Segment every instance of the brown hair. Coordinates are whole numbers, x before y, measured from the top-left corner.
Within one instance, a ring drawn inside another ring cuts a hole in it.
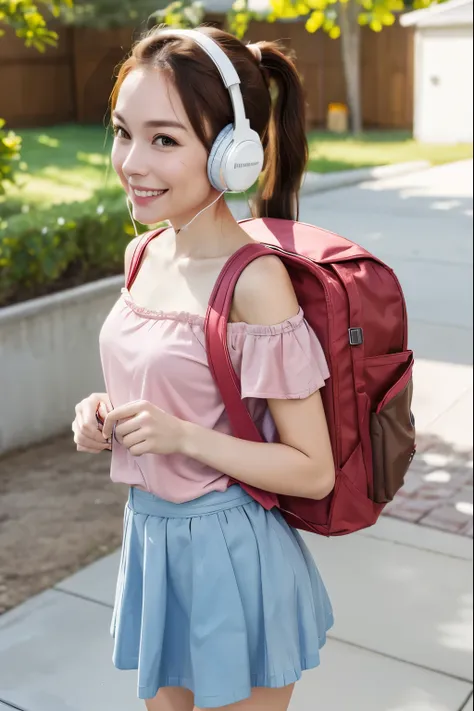
[[[256,216],[289,219],[298,219],[298,194],[308,157],[308,148],[305,131],[305,103],[302,85],[293,61],[274,42],[258,42],[262,55],[261,64],[245,45],[233,36],[216,28],[202,27],[198,29],[218,43],[234,64],[241,80],[241,90],[246,111],[251,127],[260,135],[265,151],[265,162],[254,210]],[[209,150],[220,131],[233,121],[233,111],[229,95],[213,62],[197,44],[187,37],[160,36],[160,30],[154,29],[134,46],[131,54],[121,66],[111,97],[111,109],[115,108],[120,88],[126,76],[136,68],[143,66],[169,70],[191,124],[200,141]]]

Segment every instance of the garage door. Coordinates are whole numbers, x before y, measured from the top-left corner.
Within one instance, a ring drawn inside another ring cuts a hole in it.
[[[473,142],[473,45],[472,30],[465,28],[435,30],[421,30],[418,39],[418,74],[416,103],[415,131],[417,138],[426,142]]]

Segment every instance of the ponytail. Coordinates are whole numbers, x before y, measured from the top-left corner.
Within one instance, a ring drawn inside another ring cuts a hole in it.
[[[269,81],[273,104],[267,133],[263,140],[265,151],[265,164],[254,208],[255,216],[297,220],[299,216],[299,192],[308,159],[308,145],[306,136],[305,99],[302,84],[294,63],[272,42],[260,42],[256,43],[262,54],[261,68]]]

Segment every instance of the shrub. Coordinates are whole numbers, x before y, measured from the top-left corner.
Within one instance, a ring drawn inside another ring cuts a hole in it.
[[[88,201],[53,206],[45,210],[34,210],[8,217],[0,217],[0,307],[123,272],[124,252],[126,245],[134,233],[121,188],[99,192]]]
[[[13,197],[9,194],[8,197],[4,196],[0,196],[0,221],[5,218],[24,213],[28,212],[30,210],[30,206],[22,199],[18,197]]]
[[[21,142],[21,138],[12,132],[4,130],[5,123],[4,119],[0,118],[0,195],[4,194],[4,187],[7,182],[13,183],[15,169],[20,157]]]

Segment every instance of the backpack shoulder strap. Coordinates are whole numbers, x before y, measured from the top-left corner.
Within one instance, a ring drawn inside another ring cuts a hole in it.
[[[160,235],[166,228],[161,228],[159,229],[144,233],[138,241],[132,257],[126,283],[127,290],[129,290],[133,284],[139,271],[146,249],[151,241]]]
[[[204,326],[206,342],[206,349],[210,370],[219,389],[234,436],[251,441],[262,442],[262,437],[241,397],[241,383],[232,365],[227,342],[227,327],[235,286],[242,271],[256,258],[273,252],[268,247],[258,244],[248,244],[234,253],[225,265],[218,278],[210,298]],[[280,504],[276,495],[239,482],[242,488],[264,507],[269,510]]]
[[[249,244],[244,246],[232,255],[225,265],[217,280],[210,298],[204,325],[207,355],[210,369],[214,379],[220,391],[234,435],[241,438],[254,441],[262,441],[262,438],[245,405],[241,398],[241,390],[240,381],[233,367],[228,348],[227,339],[227,328],[236,284],[243,270],[256,258],[272,253],[268,247],[258,244]]]

